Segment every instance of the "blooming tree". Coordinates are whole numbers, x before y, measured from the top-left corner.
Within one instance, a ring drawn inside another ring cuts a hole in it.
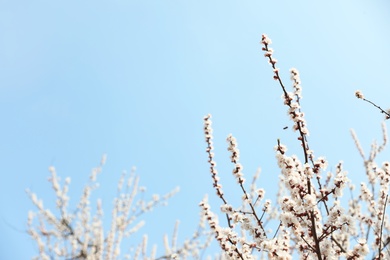
[[[302,90],[298,69],[290,69],[292,91],[288,91],[280,76],[280,72],[270,46],[271,40],[264,34],[261,42],[264,55],[273,69],[273,77],[281,87],[283,104],[287,106],[288,115],[293,124],[293,130],[297,133],[302,155],[289,155],[286,146],[278,139],[275,146],[276,159],[280,170],[280,189],[277,195],[277,201],[273,203],[269,200],[264,200],[265,190],[256,186],[257,174],[249,187],[246,182],[239,159],[239,151],[236,139],[231,135],[227,136],[228,149],[233,167],[233,174],[242,193],[242,205],[234,206],[227,201],[214,160],[213,133],[211,115],[204,116],[204,131],[207,147],[208,160],[213,184],[217,195],[222,200],[220,210],[226,217],[227,221],[226,225],[220,224],[217,214],[212,211],[206,198],[200,204],[202,209],[226,259],[256,259],[261,256],[270,259],[291,259],[299,256],[300,259],[366,259],[370,253],[372,259],[390,259],[388,247],[390,240],[390,220],[386,214],[390,177],[390,162],[384,162],[380,167],[376,162],[376,157],[384,148],[387,142],[386,128],[383,122],[383,143],[379,146],[374,142],[371,148],[370,155],[366,157],[353,130],[352,136],[363,160],[368,181],[361,183],[357,196],[347,199],[343,192],[348,188],[353,194],[354,186],[348,178],[342,162],[338,163],[334,172],[326,171],[328,163],[325,157],[317,157],[310,148],[308,140],[309,131],[300,102]],[[389,111],[385,111],[374,103],[366,99],[360,91],[355,92],[356,97],[372,104],[386,115],[386,119],[390,118]],[[270,232],[265,226],[271,220],[278,221],[277,229]]]
[[[373,142],[369,156],[365,155],[355,132],[351,131],[352,137],[363,160],[367,181],[361,183],[358,192],[348,178],[342,162],[338,163],[334,171],[327,171],[328,162],[324,156],[317,157],[310,148],[308,139],[309,133],[308,127],[300,102],[302,95],[301,80],[297,69],[290,69],[292,90],[288,91],[280,76],[280,71],[274,58],[270,39],[264,34],[261,42],[264,55],[273,69],[273,77],[281,88],[283,102],[286,107],[301,147],[301,155],[289,155],[287,148],[280,140],[276,140],[275,149],[276,160],[280,171],[279,189],[276,201],[265,200],[265,189],[257,187],[260,172],[256,173],[249,186],[243,173],[237,141],[230,133],[227,138],[228,149],[233,167],[233,174],[242,193],[241,205],[233,206],[226,198],[214,158],[213,135],[211,115],[204,116],[204,132],[207,145],[206,149],[214,189],[221,202],[220,213],[212,212],[207,196],[201,201],[200,206],[202,211],[198,230],[180,246],[176,244],[176,230],[169,245],[168,237],[164,237],[165,253],[158,258],[155,247],[147,250],[147,234],[137,246],[124,238],[130,238],[145,224],[141,215],[164,203],[176,193],[176,189],[161,197],[155,194],[149,202],[137,196],[146,190],[139,186],[139,178],[133,173],[129,176],[123,175],[118,184],[118,197],[114,199],[110,229],[104,230],[102,203],[98,199],[95,210],[91,206],[90,193],[98,187],[96,179],[105,161],[92,171],[89,182],[85,188],[75,211],[69,210],[68,187],[71,179],[67,178],[62,186],[54,167],[50,167],[51,176],[50,181],[56,196],[57,214],[44,207],[43,203],[32,191],[27,191],[38,211],[28,213],[28,233],[37,243],[39,254],[36,259],[172,259],[201,258],[200,252],[209,246],[212,236],[219,244],[222,253],[216,257],[222,259],[291,259],[295,258],[327,260],[334,259],[390,259],[390,220],[386,210],[389,201],[388,197],[390,178],[390,162],[385,162],[380,165],[376,162],[378,154],[382,152],[387,143],[386,125],[382,122],[383,136],[383,143],[379,145]],[[361,91],[355,91],[356,97],[373,105],[389,119],[390,113],[364,97]],[[123,249],[130,246],[136,249],[130,253],[122,253]],[[220,223],[218,218],[222,215],[226,215],[226,224]],[[270,230],[268,226],[270,222],[276,223],[276,229]],[[349,190],[352,195],[348,199],[344,190]],[[207,221],[210,230],[204,226]]]
[[[177,243],[177,237],[178,221],[175,227],[171,241],[171,244],[168,240],[168,236],[163,236],[165,251],[161,256],[157,256],[157,249],[155,245],[148,250],[148,236],[144,235],[139,244],[135,244],[132,239],[134,234],[139,231],[146,223],[142,218],[143,214],[152,211],[155,207],[166,204],[169,199],[178,192],[177,188],[163,196],[155,195],[148,201],[143,198],[146,188],[139,185],[139,177],[133,172],[129,175],[123,174],[118,183],[118,195],[114,200],[111,216],[111,224],[107,230],[104,226],[104,218],[101,200],[97,200],[96,207],[92,209],[91,192],[98,187],[97,178],[106,160],[104,155],[100,165],[92,170],[89,183],[85,186],[79,202],[75,210],[69,210],[69,201],[68,190],[71,179],[67,177],[62,185],[54,167],[49,168],[51,175],[49,180],[55,193],[57,212],[53,212],[45,207],[42,200],[38,199],[36,193],[26,190],[37,210],[28,212],[28,233],[33,239],[37,243],[39,254],[35,259],[86,259],[90,260],[99,259],[180,259],[190,256],[196,258],[209,243],[211,237],[205,229],[204,217],[200,218],[199,227],[190,238],[186,240],[181,245]]]

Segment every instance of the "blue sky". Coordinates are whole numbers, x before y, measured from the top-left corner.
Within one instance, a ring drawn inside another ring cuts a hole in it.
[[[163,234],[171,232],[177,218],[181,220],[179,238],[189,237],[196,226],[199,212],[198,205],[204,194],[209,193],[214,209],[219,205],[211,186],[202,131],[203,116],[210,112],[213,116],[217,161],[227,193],[239,194],[232,177],[225,140],[230,132],[238,139],[244,171],[249,178],[260,165],[262,173],[259,185],[269,188],[267,195],[272,199],[277,185],[277,170],[273,149],[278,137],[295,153],[296,135],[282,127],[290,125],[280,98],[282,89],[272,79],[272,70],[263,56],[259,42],[263,32],[270,36],[285,82],[289,84],[288,70],[294,66],[300,71],[303,89],[302,105],[308,122],[311,147],[317,156],[326,155],[331,167],[342,159],[352,179],[359,180],[363,173],[362,163],[348,131],[354,127],[366,150],[373,139],[380,139],[382,115],[372,107],[354,97],[354,90],[359,89],[370,99],[385,108],[389,108],[390,34],[390,4],[386,0],[310,1],[107,1],[5,1],[0,1],[0,115],[2,123],[0,130],[0,167],[1,259],[27,259],[36,254],[35,246],[24,232],[27,212],[34,208],[25,194],[26,187],[35,192],[50,206],[54,203],[53,194],[47,181],[49,165],[54,165],[61,176],[72,178],[70,200],[77,201],[91,169],[99,163],[102,153],[109,156],[100,179],[101,187],[97,194],[109,209],[121,172],[135,166],[143,184],[148,187],[149,194],[167,192],[177,186],[181,187],[180,193],[172,199],[169,206],[152,213],[143,232],[151,234],[151,242],[161,244]],[[390,158],[387,149],[383,158]]]

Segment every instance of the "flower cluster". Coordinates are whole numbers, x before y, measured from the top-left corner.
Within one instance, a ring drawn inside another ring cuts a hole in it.
[[[277,59],[276,59],[272,56],[273,54],[273,49],[268,47],[272,42],[270,38],[267,35],[263,34],[262,36],[261,45],[262,43],[264,47],[261,49],[265,52],[264,55],[267,59],[268,57],[268,62],[272,65],[274,74],[273,78],[276,80],[280,80],[279,75],[279,71],[280,69],[276,67]]]
[[[231,162],[235,164],[233,171],[233,175],[236,177],[237,181],[239,184],[243,184],[245,181],[245,179],[242,171],[243,167],[238,161],[239,159],[239,150],[238,150],[236,138],[234,138],[231,134],[227,137],[228,147],[228,151],[232,152],[231,153],[230,159],[231,157]]]
[[[355,91],[355,96],[360,99],[364,99],[364,96],[360,90],[356,90],[358,91]]]

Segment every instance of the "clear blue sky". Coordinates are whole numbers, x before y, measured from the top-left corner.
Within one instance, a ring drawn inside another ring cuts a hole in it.
[[[150,193],[164,193],[179,185],[181,191],[168,206],[152,213],[143,232],[152,233],[151,242],[161,244],[163,233],[171,233],[176,219],[181,219],[180,238],[188,237],[195,228],[198,220],[198,204],[205,193],[209,193],[215,210],[218,202],[214,195],[206,161],[205,146],[202,130],[203,115],[213,113],[217,160],[226,192],[238,193],[232,179],[225,139],[230,132],[237,138],[246,175],[251,176],[260,165],[264,171],[258,185],[269,188],[267,195],[273,199],[278,174],[273,149],[278,137],[288,146],[296,146],[296,134],[281,129],[290,124],[280,98],[282,89],[272,80],[272,71],[263,56],[259,42],[263,32],[270,36],[285,82],[289,84],[288,68],[295,67],[300,71],[303,89],[302,106],[307,115],[311,147],[317,156],[325,155],[331,167],[343,159],[351,178],[359,178],[363,172],[362,163],[350,137],[349,129],[354,127],[366,150],[374,138],[380,139],[382,115],[372,107],[354,97],[354,90],[361,89],[365,95],[385,108],[390,107],[390,33],[390,4],[387,0],[307,1],[96,1],[39,1],[2,0],[0,4],[0,163],[0,259],[28,259],[36,254],[35,246],[24,232],[27,214],[33,207],[25,193],[26,187],[35,192],[49,205],[54,205],[53,193],[47,180],[49,166],[54,164],[60,176],[72,178],[70,200],[77,201],[91,169],[99,163],[102,153],[109,156],[100,179],[101,185],[98,195],[109,209],[121,171],[136,166],[143,185],[147,186]]]

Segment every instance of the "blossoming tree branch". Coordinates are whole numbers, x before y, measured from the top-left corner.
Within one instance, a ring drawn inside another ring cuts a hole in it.
[[[370,155],[366,157],[353,130],[352,136],[364,162],[367,181],[362,183],[356,197],[347,198],[344,191],[349,188],[353,194],[355,187],[348,178],[341,161],[336,167],[335,172],[326,171],[328,163],[325,157],[317,157],[310,148],[308,139],[309,131],[300,102],[302,93],[301,82],[298,70],[290,69],[290,76],[292,83],[292,91],[288,90],[280,75],[280,70],[277,66],[277,60],[274,56],[270,38],[263,34],[261,42],[265,57],[273,69],[273,77],[281,88],[283,102],[286,107],[301,146],[301,155],[289,155],[286,147],[281,140],[276,140],[275,150],[276,158],[280,171],[280,190],[276,201],[263,200],[265,189],[257,188],[254,180],[248,188],[239,159],[239,151],[236,139],[231,135],[227,136],[228,149],[233,167],[232,172],[242,193],[242,205],[234,206],[227,201],[214,159],[213,134],[211,115],[204,116],[204,131],[213,186],[221,202],[220,211],[226,215],[226,224],[221,224],[216,213],[212,211],[206,198],[200,204],[214,235],[226,259],[256,259],[260,256],[265,256],[269,259],[317,259],[321,260],[336,259],[390,259],[389,245],[390,241],[390,222],[386,211],[390,178],[390,162],[385,162],[379,167],[375,161],[378,154],[382,152],[387,142],[386,128],[383,122],[383,144],[379,146],[375,143],[371,147]],[[358,90],[355,95],[376,107],[389,118],[389,113],[365,98]],[[277,229],[269,232],[265,224],[271,219],[279,222]]]

